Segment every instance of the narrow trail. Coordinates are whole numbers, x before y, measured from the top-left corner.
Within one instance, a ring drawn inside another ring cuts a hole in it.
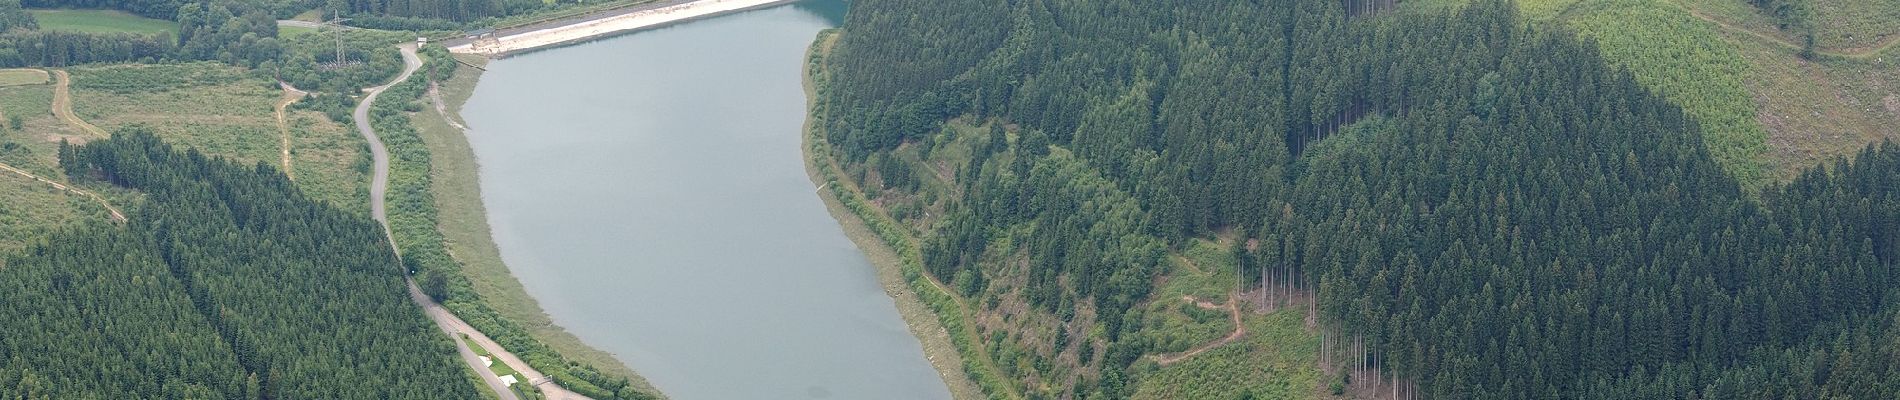
[[[431,81],[428,94],[438,115],[440,115],[446,123],[460,131],[466,132],[468,127],[451,117],[451,115],[447,109],[446,103],[441,96],[438,83]]]
[[[411,298],[455,344],[462,358],[502,400],[519,400],[466,345],[459,335],[465,335],[494,356],[494,361],[505,363],[528,380],[522,384],[529,384],[541,390],[544,398],[552,400],[592,400],[587,397],[563,388],[488,337],[457,317],[421,291],[412,279],[405,278]],[[400,258],[401,250],[397,247],[387,220],[386,203],[390,159],[386,147],[369,122],[369,112],[378,96],[387,89],[405,81],[423,64],[413,43],[399,46],[404,63],[404,70],[388,84],[365,89],[366,95],[354,110],[353,116],[357,129],[370,145],[373,161],[373,171],[370,192],[372,218],[382,226],[392,247]]]
[[[0,170],[5,170],[18,174],[72,193],[88,197],[94,200],[107,210],[113,219],[118,222],[124,222],[127,220],[120,210],[114,207],[102,197],[95,193],[47,179],[3,163],[0,163]]]
[[[56,78],[54,97],[52,104],[52,110],[57,117],[69,124],[99,138],[109,138],[107,132],[81,119],[74,113],[70,89],[71,78],[66,70],[50,70]]]
[[[275,119],[280,132],[281,150],[281,169],[287,178],[294,181],[295,177],[293,171],[291,162],[292,158],[291,154],[290,131],[287,119],[287,108],[304,97],[308,94],[280,80],[279,84],[285,93],[274,106]]]
[[[1693,16],[1716,25],[1723,29],[1747,35],[1771,43],[1788,50],[1799,52],[1804,46],[1784,38],[1768,35],[1755,30],[1740,26],[1704,13],[1692,6],[1678,3],[1676,4]],[[1884,52],[1900,44],[1900,34],[1881,42],[1865,48],[1824,50],[1816,48],[1815,53],[1828,56],[1858,59],[1865,59]]]
[[[1245,336],[1247,332],[1235,300],[1239,296],[1231,295],[1223,305],[1216,305],[1209,302],[1198,300],[1191,296],[1183,296],[1183,300],[1190,302],[1203,309],[1219,309],[1226,308],[1235,327],[1233,332],[1226,336],[1180,353],[1170,354],[1163,354],[1154,356],[1160,365],[1165,366],[1182,361],[1212,349],[1228,344]]]

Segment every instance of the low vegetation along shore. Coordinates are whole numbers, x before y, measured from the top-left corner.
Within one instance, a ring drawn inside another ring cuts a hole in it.
[[[807,171],[828,211],[839,223],[844,232],[875,267],[881,285],[894,300],[900,315],[921,343],[926,357],[943,379],[954,399],[984,399],[985,386],[1004,388],[992,380],[979,384],[986,375],[978,370],[995,367],[969,364],[975,360],[964,358],[959,349],[971,348],[969,336],[962,327],[961,317],[939,317],[953,314],[958,308],[941,288],[929,285],[915,264],[915,246],[898,231],[890,229],[888,219],[867,206],[853,183],[840,180],[828,145],[820,138],[822,124],[813,123],[821,116],[818,92],[824,87],[823,60],[838,37],[838,30],[821,31],[808,53],[808,68],[803,78],[810,109],[803,135],[803,154]]]

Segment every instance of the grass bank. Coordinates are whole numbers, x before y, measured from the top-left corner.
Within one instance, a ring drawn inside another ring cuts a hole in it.
[[[824,112],[821,100],[828,79],[824,59],[842,31],[830,29],[821,32],[809,52],[804,82],[810,110],[805,126],[803,152],[808,176],[821,187],[820,196],[847,236],[860,248],[875,267],[881,284],[892,298],[911,331],[920,341],[927,357],[943,378],[955,399],[1023,399],[994,364],[979,340],[964,302],[922,273],[917,244],[901,225],[871,204],[855,184],[841,177],[830,147],[822,138]]]

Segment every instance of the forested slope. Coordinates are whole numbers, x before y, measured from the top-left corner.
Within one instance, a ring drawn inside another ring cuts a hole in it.
[[[1377,13],[1391,3],[1352,1],[1141,3],[1062,0],[980,1],[865,0],[855,3],[828,69],[819,122],[850,178],[868,189],[874,202],[924,238],[923,269],[981,304],[980,323],[982,340],[1028,397],[1125,398],[1152,370],[1145,355],[1182,350],[1156,342],[1147,321],[1157,284],[1180,275],[1168,260],[1206,240],[1231,242],[1241,278],[1231,287],[1317,299],[1314,327],[1328,337],[1319,367],[1357,382],[1399,380],[1380,389],[1385,396],[1439,398],[1894,398],[1900,389],[1900,319],[1894,290],[1900,247],[1900,146],[1876,144],[1849,160],[1817,166],[1796,179],[1748,190],[1712,156],[1699,120],[1599,54],[1597,45],[1563,30],[1525,24],[1509,1],[1484,1],[1450,12]],[[1054,321],[1052,332],[1018,328]],[[957,127],[990,126],[986,134]]]
[[[452,347],[407,299],[401,271],[380,229],[366,218],[308,199],[276,170],[263,164],[249,168],[191,151],[177,151],[146,132],[129,129],[110,139],[61,150],[62,166],[76,179],[101,179],[147,193],[146,200],[122,226],[98,221],[64,229],[22,253],[8,257],[0,277],[0,380],[0,391],[32,398],[286,398],[412,399],[471,398],[477,396],[452,358]]]

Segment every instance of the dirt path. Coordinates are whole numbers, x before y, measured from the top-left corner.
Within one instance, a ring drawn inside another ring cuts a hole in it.
[[[1787,39],[1762,33],[1758,31],[1736,25],[1704,13],[1690,5],[1676,3],[1693,16],[1714,24],[1723,29],[1748,35],[1790,50],[1798,52],[1802,50],[1804,46]],[[1827,50],[1815,49],[1816,54],[1839,57],[1858,59],[1864,59],[1883,52],[1900,44],[1900,34],[1888,39],[1884,43],[1880,43],[1864,48]]]
[[[56,78],[54,98],[52,102],[52,110],[56,116],[71,125],[99,138],[106,138],[110,136],[101,129],[84,121],[73,112],[73,106],[70,91],[70,77],[66,70],[50,70]]]
[[[53,186],[60,189],[76,194],[88,197],[97,202],[106,209],[114,220],[120,222],[125,222],[126,218],[118,209],[114,207],[102,197],[95,193],[74,187],[44,178],[6,164],[0,163],[0,170],[6,170]]]
[[[302,99],[307,93],[297,89],[285,82],[279,80],[279,84],[285,93],[274,106],[275,119],[280,132],[281,148],[281,169],[288,179],[295,180],[291,162],[291,153],[290,132],[287,117],[287,110],[288,106]]]
[[[592,400],[561,387],[510,352],[445,309],[420,291],[412,280],[406,278],[413,301],[419,305],[455,344],[464,361],[491,387],[502,400],[514,400],[518,399],[479,359],[457,335],[466,334],[484,349],[528,379],[524,384],[530,384],[541,390],[545,398],[552,400]],[[395,242],[387,221],[385,200],[388,184],[389,153],[369,122],[369,112],[378,96],[387,89],[408,79],[421,66],[422,60],[417,56],[415,44],[405,44],[399,47],[405,65],[403,71],[388,84],[365,89],[366,95],[354,111],[356,127],[370,145],[373,161],[373,171],[370,192],[372,218],[381,224],[392,246]],[[402,252],[397,248],[398,257]]]
[[[1235,328],[1233,332],[1224,337],[1180,353],[1172,354],[1163,354],[1155,356],[1158,363],[1163,366],[1173,364],[1187,359],[1212,349],[1228,344],[1245,336],[1247,332],[1235,300],[1238,296],[1230,295],[1228,301],[1222,305],[1216,305],[1212,303],[1196,299],[1191,296],[1183,296],[1183,300],[1194,304],[1198,307],[1205,309],[1227,309]]]
[[[447,110],[446,103],[441,96],[439,85],[435,82],[431,82],[428,92],[435,109],[447,124],[459,131],[467,132],[467,128],[465,125],[451,117],[451,113]]]

